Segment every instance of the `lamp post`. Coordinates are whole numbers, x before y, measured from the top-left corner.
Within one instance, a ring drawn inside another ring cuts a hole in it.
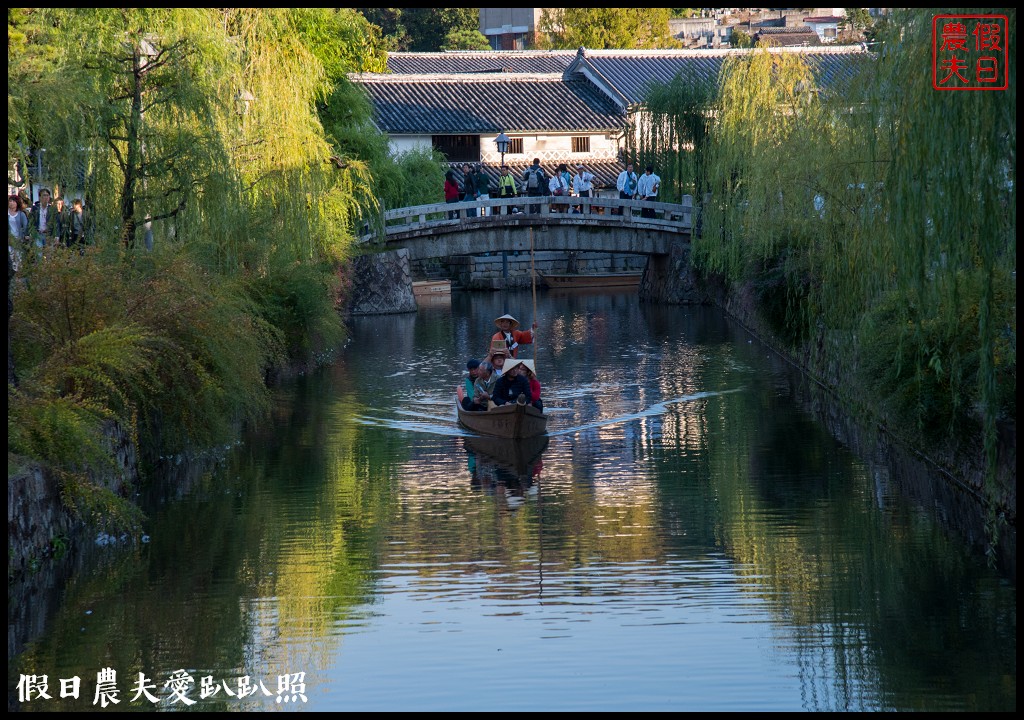
[[[510,145],[510,138],[502,132],[496,137],[495,141],[497,149],[501,154],[501,165],[504,166],[504,157]]]
[[[495,139],[497,149],[501,154],[501,164],[499,172],[503,174],[505,165],[504,160],[505,154],[508,150],[510,143],[509,137],[502,131]],[[502,251],[503,279],[507,285],[508,271],[507,251]],[[512,207],[508,205],[505,209],[506,214],[512,212]],[[501,208],[495,208],[496,213],[501,213]]]

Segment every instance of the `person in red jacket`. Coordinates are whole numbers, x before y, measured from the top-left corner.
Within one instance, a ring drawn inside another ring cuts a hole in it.
[[[448,170],[445,177],[444,188],[444,192],[445,202],[449,204],[459,202],[460,189],[453,170]],[[448,216],[451,220],[458,217],[458,211],[449,211]]]
[[[530,404],[543,412],[543,403],[541,399],[541,386],[538,379],[537,379],[533,360],[523,360],[519,362],[522,368],[521,373],[525,375],[529,384],[531,393],[529,398]]]
[[[516,358],[519,345],[532,344],[534,339],[533,331],[538,326],[534,322],[532,326],[532,330],[518,331],[519,321],[509,314],[505,314],[494,321],[500,330],[492,336],[489,347],[495,342],[504,342],[510,356]]]

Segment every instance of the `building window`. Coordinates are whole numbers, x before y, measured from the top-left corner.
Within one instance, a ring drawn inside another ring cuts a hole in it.
[[[590,136],[578,136],[571,138],[572,150],[573,153],[590,153]]]
[[[526,46],[526,33],[506,33],[501,35],[491,36],[490,43],[493,49],[500,50],[524,50]]]
[[[509,145],[508,154],[523,154],[523,138],[511,138]]]
[[[433,135],[432,140],[432,147],[443,154],[449,163],[476,163],[480,161],[480,139],[478,135]]]

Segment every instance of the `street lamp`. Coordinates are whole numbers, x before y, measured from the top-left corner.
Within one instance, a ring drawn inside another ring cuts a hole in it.
[[[510,138],[502,132],[496,137],[495,141],[497,149],[501,154],[501,165],[504,166],[504,157],[510,145]]]

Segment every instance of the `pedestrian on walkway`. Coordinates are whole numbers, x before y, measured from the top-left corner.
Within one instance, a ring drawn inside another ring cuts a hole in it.
[[[645,174],[639,178],[637,192],[641,199],[650,202],[657,202],[661,179],[658,175],[654,174],[652,165],[648,164],[645,169]],[[645,218],[655,218],[655,211],[653,208],[643,208],[640,215]]]

